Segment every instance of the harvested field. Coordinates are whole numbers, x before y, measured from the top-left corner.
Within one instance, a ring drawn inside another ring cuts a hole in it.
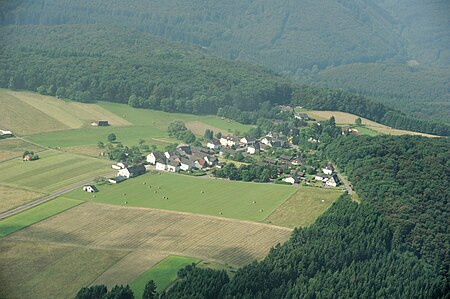
[[[240,266],[265,257],[271,247],[288,239],[292,229],[290,229],[249,222],[183,213],[141,208],[127,208],[101,204],[85,203],[33,225],[7,237],[9,239],[58,244],[106,250],[162,252],[161,254],[187,256]]]
[[[40,147],[20,139],[14,138],[10,138],[6,139],[0,140],[0,162],[18,157],[22,157],[23,152],[26,150],[37,152],[44,149]]]
[[[4,212],[32,201],[44,195],[41,193],[25,190],[14,188],[4,186],[0,185],[0,192],[1,196],[0,201],[0,212]]]
[[[14,240],[3,238],[0,242],[0,298],[6,299],[27,298],[73,298],[81,287],[88,285],[98,277],[106,269],[118,262],[118,261],[129,252],[117,250],[106,251],[80,247],[73,247],[43,242],[34,242]]]

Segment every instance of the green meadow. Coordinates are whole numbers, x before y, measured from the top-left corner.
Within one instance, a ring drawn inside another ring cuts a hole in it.
[[[0,236],[2,237],[24,228],[35,223],[43,220],[73,207],[82,203],[82,201],[60,197],[54,200],[45,203],[28,210],[24,211],[19,214],[12,216],[0,221]]]
[[[89,201],[119,205],[152,208],[217,216],[244,220],[259,221],[263,220],[296,191],[296,187],[283,185],[250,183],[200,177],[201,178],[169,173],[154,174],[150,173],[131,179],[119,184],[97,186],[100,192],[93,195],[78,189],[66,194],[65,197]]]
[[[177,279],[177,272],[182,268],[193,263],[197,264],[201,260],[193,258],[178,256],[168,256],[157,264],[141,275],[137,279],[132,282],[130,286],[133,291],[136,298],[142,298],[143,292],[146,285],[148,281],[153,280],[157,287],[157,291],[160,292],[164,290]]]

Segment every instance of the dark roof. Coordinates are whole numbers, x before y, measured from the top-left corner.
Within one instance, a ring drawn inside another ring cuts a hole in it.
[[[278,158],[281,160],[289,161],[293,158],[290,156],[286,155],[282,155]]]
[[[166,155],[165,157],[164,153],[160,152],[153,152],[152,154],[155,156],[156,160],[161,159],[166,159]]]
[[[141,174],[146,172],[146,170],[144,164],[140,164],[135,166],[129,167],[127,168],[130,173],[137,174]]]
[[[110,179],[113,180],[117,182],[118,183],[126,180],[126,178],[122,176],[118,176]]]
[[[90,187],[96,192],[100,191],[95,187],[97,186],[94,185],[86,185],[83,187]]]

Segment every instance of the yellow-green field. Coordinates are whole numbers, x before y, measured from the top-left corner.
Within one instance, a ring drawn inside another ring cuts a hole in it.
[[[25,162],[20,159],[11,160],[0,163],[0,184],[7,186],[25,189],[32,191],[49,193],[70,185],[93,179],[98,176],[108,174],[113,172],[110,166],[110,161],[92,158],[51,150],[39,154],[40,159],[35,161],[29,161]]]
[[[264,222],[286,227],[303,227],[311,224],[323,213],[328,209],[337,198],[343,194],[341,190],[310,187],[303,187],[303,186],[285,202],[274,212],[267,217]]]
[[[355,125],[355,118],[361,118],[363,127],[380,133],[392,135],[419,135],[429,137],[437,137],[434,135],[403,130],[394,129],[389,127],[364,118],[358,116],[353,114],[343,112],[333,111],[321,111],[315,110],[311,111],[307,110],[302,111],[306,113],[317,120],[324,120],[328,119],[332,116],[334,116],[337,125]],[[365,133],[370,133],[369,131]]]
[[[1,193],[0,202],[0,213],[7,211],[19,206],[27,203],[42,196],[42,193],[19,189],[0,185],[0,195]]]

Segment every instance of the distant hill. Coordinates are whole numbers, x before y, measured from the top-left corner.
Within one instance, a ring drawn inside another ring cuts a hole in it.
[[[155,34],[186,43],[198,45],[207,51],[231,60],[242,60],[262,65],[304,83],[313,83],[322,86],[337,87],[371,96],[375,99],[392,105],[416,116],[439,119],[450,113],[450,107],[438,103],[450,101],[449,86],[441,81],[450,78],[450,2],[445,0],[426,1],[420,0],[375,0],[305,0],[299,1],[239,0],[219,1],[193,0],[189,1],[171,0],[143,0],[121,1],[96,0],[88,1],[54,0],[0,0],[0,24],[7,25],[13,24],[22,25],[101,24],[127,27]],[[418,72],[439,80],[422,80],[422,76],[411,76],[408,65],[421,68]],[[376,80],[374,85],[370,79],[376,71],[389,81]],[[392,77],[399,81],[398,85],[390,84]],[[309,79],[311,73],[317,73],[313,81]],[[416,87],[420,87],[421,92],[415,93]]]

